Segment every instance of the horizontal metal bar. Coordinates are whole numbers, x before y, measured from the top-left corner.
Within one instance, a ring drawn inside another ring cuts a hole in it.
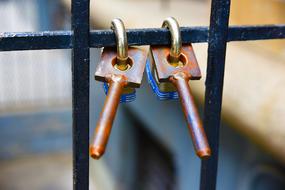
[[[73,33],[70,31],[50,31],[45,32],[36,32],[14,33],[0,33],[0,51],[25,50],[54,49],[68,49],[72,48],[72,40]],[[234,41],[264,40],[273,39],[285,39],[285,25],[266,25],[264,26],[233,26],[229,28],[228,38],[227,42]],[[159,28],[155,28],[149,29],[133,29],[127,30],[128,40],[129,45],[163,45],[170,44],[170,35],[167,29]],[[195,43],[208,42],[208,27],[181,27],[181,31],[183,43]],[[97,48],[108,46],[115,46],[115,37],[112,30],[95,30],[90,32],[90,41],[89,43],[90,47]]]
[[[145,29],[137,29],[127,30],[128,44],[131,45],[163,45],[170,44],[170,34],[168,30],[164,28],[149,28]],[[190,43],[207,42],[208,36],[208,27],[181,27],[181,32],[183,43]],[[115,38],[114,34],[112,30],[101,30],[91,32],[90,47],[96,47],[115,46]]]
[[[72,42],[71,40],[73,35],[71,31],[47,31],[45,32],[35,32],[13,33],[4,32],[6,33],[0,33],[0,51],[25,50],[30,50],[51,49],[68,49],[72,48]]]
[[[285,37],[285,25],[265,25],[263,26],[237,26],[229,27],[228,37],[227,41],[240,41],[259,40],[280,39],[284,39]]]

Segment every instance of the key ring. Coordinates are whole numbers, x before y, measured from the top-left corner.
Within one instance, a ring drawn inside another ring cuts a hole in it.
[[[161,27],[168,28],[171,34],[171,44],[170,57],[169,61],[172,63],[175,62],[179,62],[180,58],[181,51],[182,45],[181,35],[179,25],[176,19],[172,17],[169,17],[165,19]]]
[[[111,24],[111,28],[114,32],[116,37],[117,49],[117,65],[116,65],[119,70],[127,70],[128,68],[127,59],[128,61],[128,45],[126,32],[123,21],[121,19],[117,18],[116,18],[112,20]]]

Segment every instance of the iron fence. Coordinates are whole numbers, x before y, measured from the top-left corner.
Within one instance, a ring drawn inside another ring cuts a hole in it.
[[[31,50],[54,49],[72,49],[72,94],[73,100],[72,104],[73,110],[73,183],[75,190],[87,190],[89,187],[89,58],[90,56],[89,49],[115,45],[115,34],[110,30],[100,30],[90,31],[90,0],[72,0],[72,31],[64,31],[33,32],[25,33],[0,33],[0,51]],[[285,25],[247,26],[228,26],[230,9],[230,0],[212,0],[211,9],[210,27],[187,27],[181,28],[183,43],[193,43],[204,42],[208,43],[208,57],[204,114],[204,125],[212,151],[212,155],[210,159],[202,161],[201,170],[200,190],[214,190],[216,186],[219,143],[219,134],[224,76],[225,60],[227,43],[231,41],[263,40],[268,39],[285,39]],[[161,45],[170,44],[170,34],[167,29],[157,28],[150,29],[132,29],[127,31],[129,45]]]

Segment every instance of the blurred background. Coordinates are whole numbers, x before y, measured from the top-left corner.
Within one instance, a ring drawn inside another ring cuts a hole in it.
[[[71,105],[71,50],[43,50],[34,51],[0,52],[0,189],[7,190],[51,190],[72,189],[72,145],[71,132],[72,128]],[[285,190],[285,184],[285,87],[285,40],[269,40],[254,42],[232,42],[228,43],[221,131],[217,190]],[[178,190],[199,189],[200,161],[195,155],[179,101],[158,101],[144,77],[141,88],[137,90],[137,98],[134,102],[120,105],[112,131],[106,154],[100,161],[90,160],[90,189],[103,190],[131,190],[135,189],[148,190]],[[92,0],[91,7],[92,29],[109,28],[111,19],[121,17],[127,28],[141,28],[160,27],[164,18],[174,16],[182,26],[209,26],[210,1],[206,0],[99,0]],[[21,32],[55,30],[70,30],[70,0],[0,0],[0,32]],[[285,0],[232,0],[230,24],[239,25],[285,24]],[[105,98],[102,84],[93,80],[94,72],[100,56],[100,49],[91,49],[90,92],[90,135],[91,137]],[[203,74],[202,80],[190,82],[202,115],[204,98],[207,55],[207,43],[193,44],[195,52]]]

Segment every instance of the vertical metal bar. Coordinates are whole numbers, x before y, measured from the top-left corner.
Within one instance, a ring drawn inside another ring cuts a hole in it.
[[[224,75],[225,59],[227,42],[228,28],[229,17],[230,9],[230,0],[212,0],[211,10],[210,27],[209,32],[208,55],[207,71],[206,86],[205,98],[204,115],[204,125],[210,145],[212,152],[212,156],[207,160],[202,161],[201,169],[200,190],[216,190],[217,170],[218,158],[219,138],[219,134],[221,111],[222,100],[223,86]]]
[[[73,34],[72,64],[72,93],[73,101],[72,99],[73,113],[72,111],[73,117],[73,190],[88,190],[89,186],[89,29],[89,4],[89,0],[72,0],[72,28],[74,35]]]

